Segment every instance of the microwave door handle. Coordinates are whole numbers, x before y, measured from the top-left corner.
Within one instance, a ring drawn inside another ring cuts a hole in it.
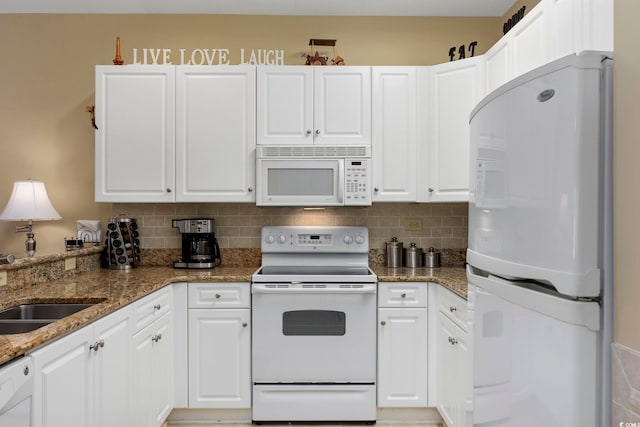
[[[345,160],[340,159],[342,160],[338,160],[338,193],[337,195],[338,199],[338,203],[343,204],[344,202],[344,188],[346,184],[345,182],[344,173],[344,164]]]

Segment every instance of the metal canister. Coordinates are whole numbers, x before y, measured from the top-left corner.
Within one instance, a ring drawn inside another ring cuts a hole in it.
[[[410,246],[406,250],[406,267],[411,268],[416,268],[422,266],[422,248],[418,248],[415,243],[410,243]]]
[[[402,267],[403,243],[398,241],[397,237],[392,237],[391,241],[386,243],[386,263],[387,267],[391,268],[395,268]]]
[[[429,247],[427,251],[424,252],[423,257],[423,266],[429,268],[436,268],[440,267],[441,263],[441,251],[433,247]]]

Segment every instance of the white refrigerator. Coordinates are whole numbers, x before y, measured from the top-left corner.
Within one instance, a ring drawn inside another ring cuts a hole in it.
[[[473,425],[485,427],[601,427],[610,425],[610,347],[612,339],[613,276],[612,263],[612,55],[601,52],[586,52],[565,57],[530,72],[502,86],[482,100],[471,114],[471,160],[467,270],[473,313]]]

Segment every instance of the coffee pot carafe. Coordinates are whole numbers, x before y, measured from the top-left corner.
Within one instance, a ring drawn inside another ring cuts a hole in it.
[[[213,230],[213,219],[209,218],[193,218],[191,219],[176,219],[172,220],[172,226],[179,229],[182,241],[181,260],[174,262],[174,268],[199,268],[204,269],[213,268],[221,263],[221,252]]]

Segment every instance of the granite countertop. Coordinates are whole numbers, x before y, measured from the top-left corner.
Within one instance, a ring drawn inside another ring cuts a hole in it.
[[[21,304],[42,302],[49,303],[59,302],[74,303],[96,303],[94,306],[28,333],[9,335],[0,335],[0,365],[12,359],[28,353],[42,345],[71,332],[169,284],[177,282],[211,281],[216,282],[249,282],[257,267],[220,267],[210,270],[182,270],[169,267],[142,267],[129,270],[114,270],[102,269],[77,274],[71,277],[33,286],[28,286],[0,291],[0,310]],[[411,281],[438,282],[462,297],[466,299],[467,283],[464,267],[445,267],[433,269],[421,268],[391,268],[372,266],[380,281]]]
[[[221,267],[210,270],[181,270],[168,267],[142,267],[129,270],[113,270],[103,269],[81,273],[65,279],[32,286],[0,291],[0,310],[21,304],[42,302],[49,303],[59,302],[72,303],[98,303],[93,306],[28,333],[8,335],[0,335],[0,365],[14,358],[28,353],[41,345],[64,335],[139,299],[156,290],[174,282],[204,281],[223,282],[227,281],[240,282],[249,282],[256,267]]]
[[[379,282],[400,282],[404,281],[419,282],[437,282],[461,297],[467,300],[467,282],[466,271],[464,267],[417,268],[408,268],[404,267],[398,268],[390,268],[379,266],[372,266],[372,270],[376,273]]]

